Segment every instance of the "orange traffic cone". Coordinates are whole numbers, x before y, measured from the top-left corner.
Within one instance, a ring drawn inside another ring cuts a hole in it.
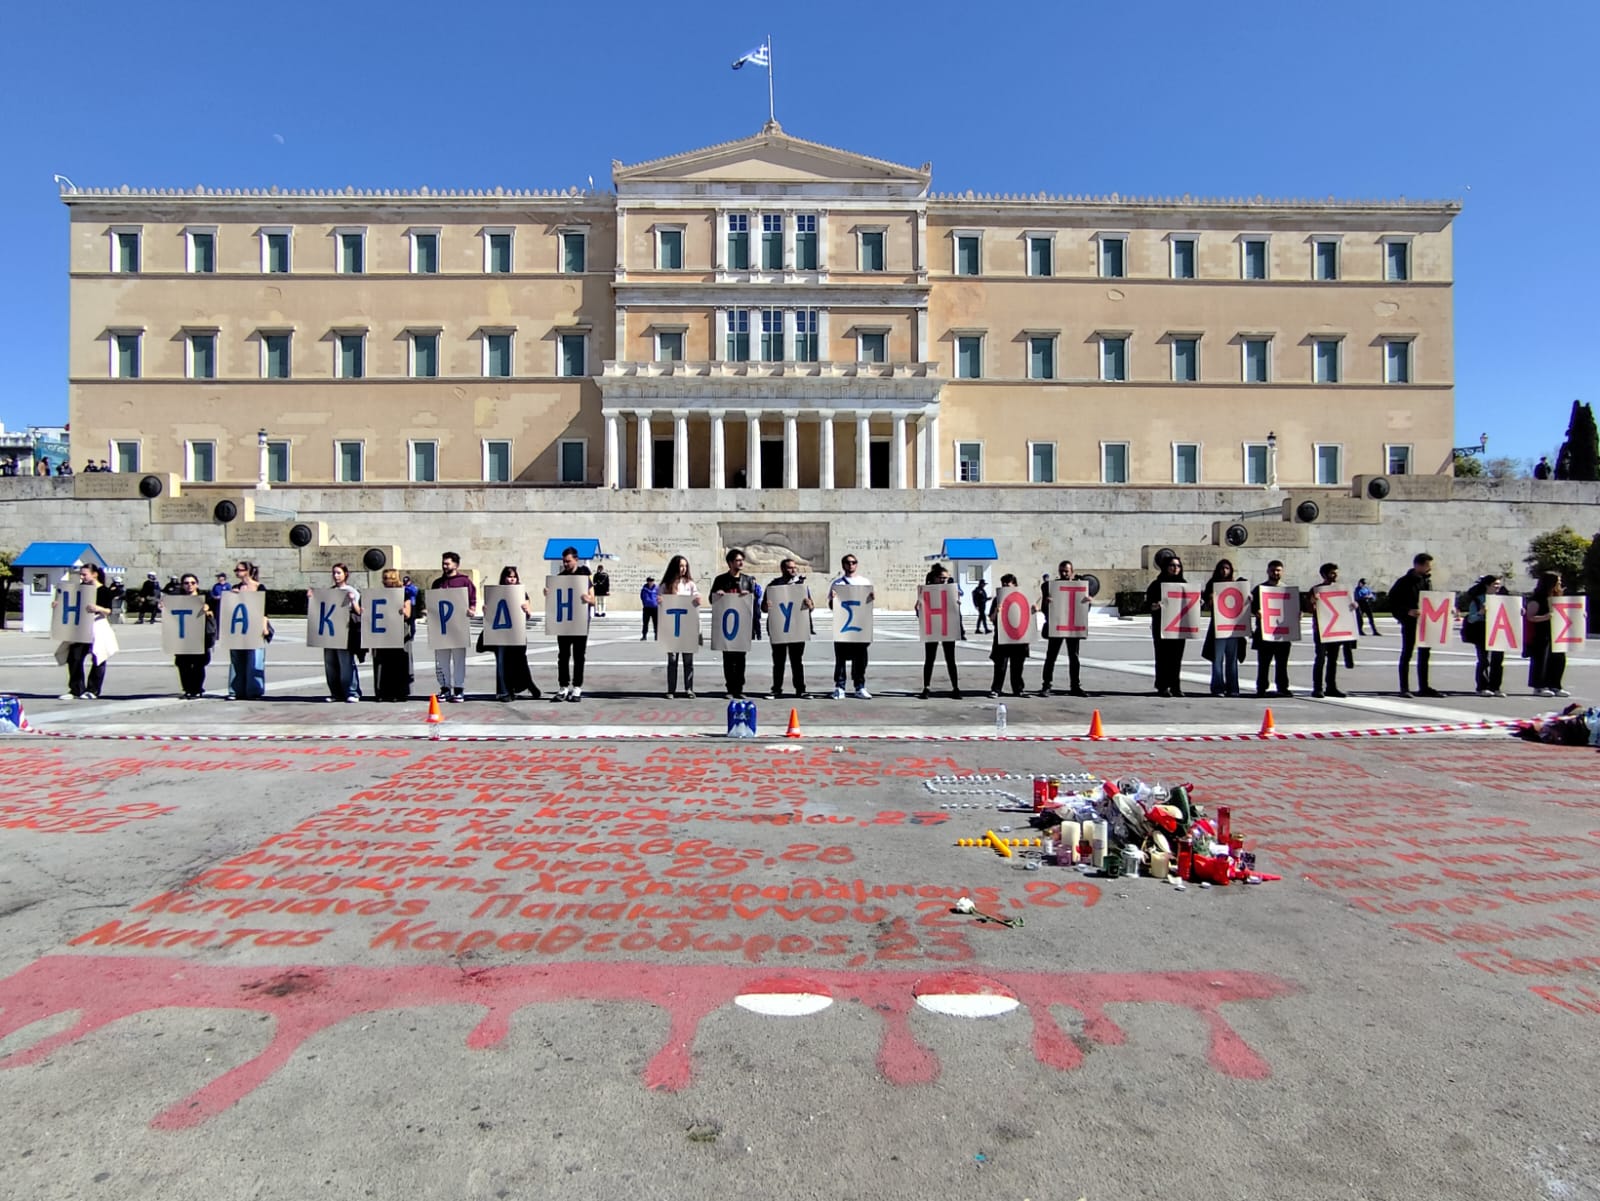
[[[792,707],[785,737],[790,738],[798,738],[802,737],[798,719],[797,709]]]
[[[440,709],[438,698],[434,693],[430,698],[426,719],[427,724],[438,724],[444,722]]]
[[[1092,740],[1099,740],[1105,737],[1100,711],[1096,708],[1093,712],[1088,732],[1088,737]]]
[[[1263,720],[1257,737],[1265,738],[1276,735],[1275,724],[1271,707],[1265,709]]]

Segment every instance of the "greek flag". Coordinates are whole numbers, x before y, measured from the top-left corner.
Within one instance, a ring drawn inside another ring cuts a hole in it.
[[[733,70],[739,70],[748,63],[763,67],[770,67],[769,45],[764,41],[761,45],[737,59],[732,65]]]

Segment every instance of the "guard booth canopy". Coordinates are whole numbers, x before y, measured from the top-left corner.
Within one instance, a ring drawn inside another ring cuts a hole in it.
[[[984,562],[995,561],[998,557],[994,541],[988,538],[945,538],[939,554],[926,556],[927,561],[948,560],[970,562]]]
[[[600,541],[594,538],[552,538],[547,540],[543,556],[543,560],[552,562],[561,560],[563,549],[569,547],[574,548],[580,561],[586,561],[612,557],[601,552]]]

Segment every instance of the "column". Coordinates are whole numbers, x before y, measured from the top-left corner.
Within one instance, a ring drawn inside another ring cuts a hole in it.
[[[929,411],[926,418],[928,430],[928,467],[925,486],[930,489],[938,489],[941,485],[941,457],[942,453],[939,436],[939,414],[936,408]]]
[[[726,484],[724,410],[711,410],[710,487],[714,490],[724,490]]]
[[[637,411],[637,463],[635,487],[641,490],[653,489],[652,431],[650,410]]]
[[[895,412],[893,419],[893,460],[896,490],[905,490],[908,485],[906,434],[906,415],[901,412]]]
[[[610,490],[620,487],[619,472],[619,432],[617,415],[608,412],[605,416],[604,470],[604,486]]]
[[[688,469],[688,447],[687,410],[673,410],[674,450],[674,471],[673,488],[682,490],[689,488]]]
[[[751,411],[747,417],[747,452],[746,483],[748,489],[755,490],[760,489],[762,485],[761,474],[761,429],[759,412]]]
[[[835,464],[834,425],[831,413],[824,412],[820,425],[820,441],[819,456],[820,486],[822,490],[829,491],[835,489]]]
[[[918,488],[923,489],[927,488],[928,435],[927,415],[925,411],[916,417],[914,432],[914,459]]]
[[[866,411],[858,411],[856,415],[856,476],[855,487],[866,488],[870,486],[870,414]]]
[[[798,453],[797,410],[788,410],[783,412],[783,488],[792,490],[798,488]]]

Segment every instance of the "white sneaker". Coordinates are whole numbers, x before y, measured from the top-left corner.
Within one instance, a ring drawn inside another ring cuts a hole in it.
[[[1504,698],[1507,694],[1502,690],[1494,690],[1492,694],[1495,697],[1500,698]]]
[[[576,703],[581,701],[582,691],[578,686],[571,688],[566,697],[566,701]]]
[[[345,699],[345,703],[354,704],[359,703],[361,698],[358,696],[347,696]]]
[[[845,699],[845,690],[841,687],[835,687],[830,698],[836,701]]]
[[[1554,696],[1555,694],[1553,690],[1542,688],[1533,689],[1533,695],[1544,697]]]
[[[1561,688],[1553,689],[1553,695],[1560,697],[1568,697],[1572,694],[1568,690]]]
[[[571,688],[560,688],[553,693],[550,698],[552,702],[560,702],[568,700]]]
[[[855,699],[864,700],[871,700],[871,693],[863,687],[856,689],[852,695]]]
[[[75,694],[69,693],[60,694],[58,699],[66,701],[76,700],[78,698]]]
[[[1490,689],[1478,689],[1476,695],[1480,697],[1492,697],[1494,694]]]

